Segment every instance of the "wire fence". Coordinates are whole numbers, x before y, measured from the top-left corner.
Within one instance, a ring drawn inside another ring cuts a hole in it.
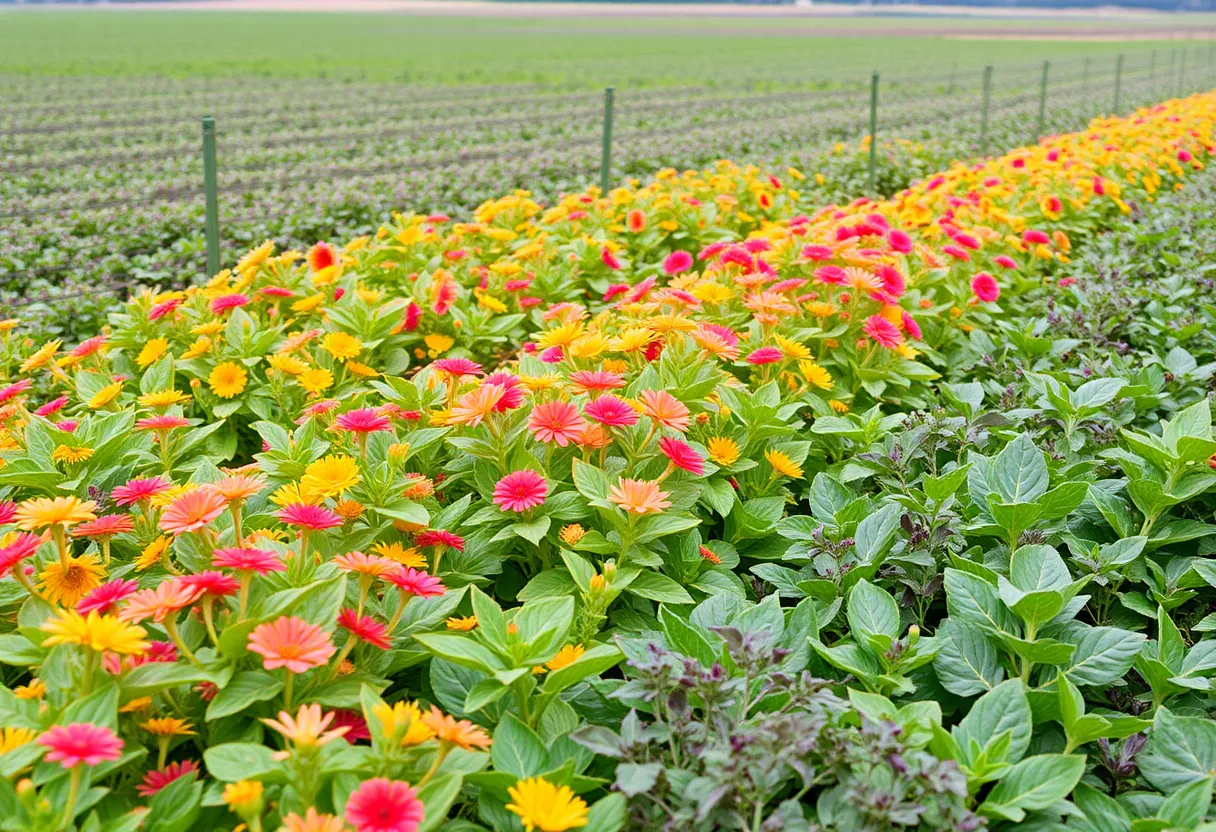
[[[607,91],[599,102],[589,93],[508,86],[430,90],[376,103],[371,126],[339,126],[315,121],[323,103],[269,115],[264,107],[237,107],[206,123],[202,154],[184,131],[182,117],[77,119],[45,125],[14,123],[0,128],[0,135],[44,144],[63,138],[67,147],[49,150],[52,160],[12,161],[30,148],[9,148],[7,164],[0,168],[0,219],[19,223],[105,211],[185,206],[202,211],[206,275],[220,271],[225,222],[237,219],[236,208],[263,193],[284,192],[321,183],[363,182],[410,173],[465,169],[536,160],[566,167],[569,178],[597,181],[607,190],[642,160],[662,157],[668,143],[697,140],[709,147],[755,125],[808,147],[870,135],[869,191],[875,193],[878,142],[941,123],[974,136],[979,155],[988,154],[994,120],[1025,117],[1028,140],[1036,140],[1059,111],[1082,119],[1209,87],[1216,74],[1216,43],[1116,56],[1110,59],[1079,58],[989,66],[979,73],[959,70],[924,75],[836,80],[823,88],[754,93],[697,87]],[[52,177],[100,167],[151,169],[161,183],[140,192],[99,197],[88,180],[20,192],[20,177]],[[73,273],[123,257],[158,256],[156,245],[106,253],[92,260],[0,272],[0,282]],[[104,275],[100,284],[88,290],[0,302],[6,310],[128,290],[149,281],[126,275]],[[381,160],[322,164],[296,149],[312,148],[384,147]],[[126,129],[134,146],[103,152],[72,149]],[[189,251],[162,264],[166,271],[198,263],[199,253]],[[162,127],[175,131],[171,147],[155,147],[164,140]],[[37,112],[52,115],[71,111],[47,104]],[[490,101],[470,114],[469,101]]]

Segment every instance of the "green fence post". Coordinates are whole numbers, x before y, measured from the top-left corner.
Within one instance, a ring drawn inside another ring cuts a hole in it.
[[[1120,110],[1121,84],[1121,80],[1124,56],[1121,52],[1117,57],[1114,86],[1113,105],[1113,114],[1117,115]]]
[[[987,156],[988,136],[988,123],[991,82],[993,67],[990,65],[985,67],[983,75],[982,92],[981,126],[980,145],[980,156]]]
[[[611,150],[613,115],[614,87],[606,87],[604,95],[604,114],[602,144],[601,171],[601,191],[605,196],[610,189],[611,171]]]
[[[218,200],[216,142],[215,121],[214,116],[207,116],[202,119],[205,212],[206,257],[208,277],[212,277],[220,271],[220,250]]]
[[[871,196],[877,196],[876,189],[877,117],[879,74],[876,70],[872,75],[870,95],[870,138],[868,178],[868,188]]]
[[[1041,137],[1045,134],[1045,125],[1047,94],[1048,89],[1050,61],[1044,61],[1043,64],[1038,119],[1038,136]]]

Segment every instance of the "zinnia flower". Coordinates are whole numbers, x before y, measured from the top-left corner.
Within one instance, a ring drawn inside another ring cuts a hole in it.
[[[102,538],[111,537],[118,534],[132,532],[134,528],[134,520],[129,514],[110,514],[98,517],[79,526],[72,530],[71,536],[77,538]]]
[[[99,614],[96,610],[89,612],[86,616],[75,610],[59,609],[55,616],[46,620],[40,628],[51,635],[42,642],[43,647],[52,647],[59,644],[73,644],[86,647],[98,653],[107,652],[125,655],[137,655],[146,651],[150,645],[144,639],[147,634],[145,630],[112,616]]]
[[[437,597],[445,594],[446,588],[439,578],[409,567],[398,566],[398,568],[386,574],[385,579],[399,588],[402,593],[423,598]]]
[[[523,469],[509,474],[499,480],[494,489],[492,497],[493,502],[504,511],[522,512],[543,504],[548,492],[548,487],[544,478],[531,469]]]
[[[151,797],[171,783],[185,776],[195,775],[199,772],[198,764],[192,760],[169,763],[164,769],[150,771],[146,773],[140,785],[136,787],[137,793],[144,797]]]
[[[179,497],[165,510],[160,519],[159,527],[163,531],[178,535],[204,528],[221,514],[227,505],[224,497],[212,489],[204,487],[186,493]]]
[[[291,503],[275,514],[284,523],[314,531],[318,531],[336,527],[342,525],[343,521],[341,517],[334,512],[324,507],[299,503]]]
[[[772,466],[775,472],[780,475],[785,477],[797,479],[803,477],[803,472],[802,468],[791,460],[789,456],[782,452],[774,449],[771,449],[765,452],[765,457]]]
[[[52,604],[72,607],[87,594],[100,585],[105,572],[98,559],[90,554],[78,557],[69,557],[65,564],[57,559],[48,563],[39,575],[39,586],[47,600]]]
[[[408,783],[381,778],[374,778],[363,782],[357,790],[351,794],[346,804],[344,816],[357,832],[416,832],[424,819],[424,806]]]
[[[0,548],[0,577],[4,576],[15,566],[23,560],[36,552],[44,542],[42,536],[30,533],[20,533],[13,536],[8,544]]]
[[[138,623],[150,617],[157,623],[162,623],[171,615],[193,603],[201,596],[202,592],[199,588],[187,585],[181,577],[174,577],[161,582],[156,588],[142,590],[132,595],[118,615],[120,619],[133,623]]]
[[[661,437],[658,442],[659,450],[677,467],[698,476],[704,475],[704,461],[696,451],[684,441],[668,437]]]
[[[120,759],[123,743],[110,728],[89,723],[73,723],[66,726],[54,726],[38,737],[37,742],[48,749],[45,760],[49,762],[59,762],[63,768],[69,769],[83,763],[89,766],[96,766],[103,762]]]
[[[778,362],[784,357],[782,352],[779,348],[771,347],[762,347],[754,351],[745,358],[747,362],[754,365],[760,365]]]
[[[606,394],[593,401],[587,403],[584,407],[584,414],[589,418],[608,427],[622,427],[634,425],[639,419],[638,413],[625,401],[612,394]]]
[[[693,264],[693,258],[688,252],[682,251],[674,251],[663,260],[662,267],[664,273],[670,276],[682,273],[691,268]]]
[[[343,608],[340,612],[337,619],[338,625],[347,630],[356,638],[381,649],[389,649],[391,642],[388,637],[386,625],[378,621],[370,615],[359,615],[356,610],[349,608]]]
[[[238,572],[255,573],[259,575],[264,575],[272,571],[285,571],[285,565],[279,555],[274,552],[257,549],[233,547],[214,550],[212,557],[212,564],[218,567],[231,569]]]
[[[280,711],[277,720],[265,718],[260,721],[277,731],[299,748],[309,748],[322,746],[345,735],[349,730],[349,726],[337,727],[327,731],[328,726],[334,721],[336,715],[332,712],[323,714],[321,706],[317,704],[301,705],[295,716],[285,711]]]
[[[284,816],[282,820],[283,825],[280,832],[347,832],[348,828],[342,818],[332,815],[319,813],[314,807],[309,807],[304,817],[292,812]]]
[[[429,712],[422,716],[422,722],[435,733],[436,737],[442,742],[454,744],[468,751],[489,748],[493,741],[484,731],[469,720],[457,720],[453,717],[443,713],[433,705]]]
[[[117,604],[130,596],[138,590],[138,582],[134,580],[115,579],[102,584],[83,597],[76,605],[76,612],[86,615],[91,612],[108,613],[112,611]]]
[[[282,616],[272,622],[259,625],[249,634],[248,649],[263,656],[265,669],[270,670],[283,667],[294,673],[303,673],[314,667],[324,665],[336,651],[328,634],[316,626],[296,617]]]
[[[508,810],[519,816],[526,832],[563,832],[588,825],[588,807],[585,801],[575,795],[568,786],[557,786],[540,777],[521,780],[507,790],[512,802],[505,805]]]
[[[568,402],[555,401],[536,405],[529,417],[527,428],[538,441],[546,443],[554,442],[560,447],[565,447],[569,444],[577,441],[586,425],[576,406]]]
[[[32,531],[53,526],[70,526],[95,519],[96,501],[82,501],[73,496],[49,498],[32,498],[21,503],[17,510],[14,519],[19,530]]]
[[[643,407],[643,413],[663,427],[683,433],[687,431],[689,424],[690,416],[688,408],[666,390],[655,390],[650,389],[642,391],[640,397]]]
[[[128,506],[143,500],[149,500],[153,497],[170,489],[171,485],[159,476],[131,480],[124,485],[115,488],[110,497],[117,506]]]
[[[985,272],[980,272],[974,276],[971,282],[971,289],[977,299],[982,302],[994,302],[1000,297],[1000,289],[999,285],[993,276]]]
[[[235,362],[227,361],[216,366],[209,375],[208,382],[213,393],[220,398],[228,399],[239,395],[246,387],[248,375],[245,369]]]
[[[373,409],[369,408],[364,408],[348,411],[339,415],[335,422],[335,426],[342,430],[363,434],[391,430],[390,420]]]
[[[863,331],[878,344],[889,349],[893,349],[903,342],[903,335],[896,326],[881,315],[871,315],[866,320],[863,326]]]
[[[460,552],[464,552],[464,538],[449,531],[438,529],[429,529],[418,532],[414,539],[414,543],[420,547],[448,547],[453,548]]]
[[[608,495],[608,500],[631,514],[644,515],[650,513],[658,513],[672,504],[666,500],[668,493],[661,491],[657,482],[622,478],[619,483],[611,486]]]

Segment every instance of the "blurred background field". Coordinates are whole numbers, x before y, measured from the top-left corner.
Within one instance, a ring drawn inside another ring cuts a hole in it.
[[[891,17],[720,16],[327,14],[53,9],[0,11],[0,300],[7,312],[39,319],[51,335],[95,330],[113,299],[135,285],[185,283],[205,275],[200,118],[212,114],[217,120],[222,261],[267,238],[298,247],[373,231],[394,209],[465,214],[483,200],[525,187],[544,200],[600,180],[605,86],[615,87],[612,181],[668,167],[700,167],[722,158],[800,171],[808,207],[855,196],[867,188],[871,71],[879,71],[877,192],[890,193],[951,161],[1036,140],[1041,122],[1045,133],[1081,128],[1091,117],[1209,88],[1216,77],[1216,18],[1202,15]],[[983,73],[991,65],[988,130],[982,131]]]

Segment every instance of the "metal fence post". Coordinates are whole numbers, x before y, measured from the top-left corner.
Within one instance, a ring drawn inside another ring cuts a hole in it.
[[[202,120],[205,212],[206,259],[209,278],[220,272],[220,248],[218,200],[216,141],[215,120],[213,116],[206,116]]]
[[[1124,56],[1121,52],[1117,57],[1114,86],[1113,105],[1113,114],[1117,115],[1120,110],[1121,84],[1121,80]]]
[[[611,174],[611,151],[613,116],[614,87],[606,87],[604,95],[604,114],[602,144],[601,173],[601,188],[602,194],[607,194],[610,188]]]
[[[1038,119],[1038,136],[1041,137],[1045,134],[1045,127],[1046,107],[1049,78],[1049,73],[1050,61],[1044,61],[1043,64]]]
[[[991,82],[993,67],[990,65],[985,67],[983,75],[981,121],[980,150],[980,156],[987,156],[988,136],[988,124]]]
[[[876,70],[872,75],[870,95],[870,138],[868,180],[868,188],[871,195],[876,196],[876,189],[877,117],[879,74]]]

